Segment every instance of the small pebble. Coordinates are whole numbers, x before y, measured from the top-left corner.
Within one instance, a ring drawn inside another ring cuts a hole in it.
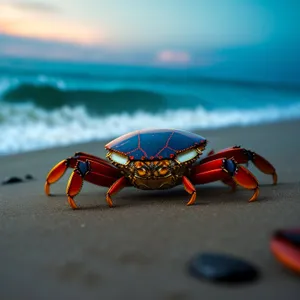
[[[6,178],[3,182],[2,180],[2,185],[11,184],[23,182],[24,180],[18,177],[13,176],[11,177]]]
[[[26,174],[25,177],[26,180],[32,180],[35,178],[30,174]]]
[[[211,281],[218,282],[240,282],[251,281],[257,278],[259,274],[258,269],[248,262],[243,260],[242,259],[227,255],[214,253],[205,253],[196,256],[190,261],[189,266],[189,271],[191,275],[198,278],[207,279]]]

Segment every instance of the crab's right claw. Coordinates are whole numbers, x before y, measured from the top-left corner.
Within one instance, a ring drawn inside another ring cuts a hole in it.
[[[64,160],[60,162],[53,167],[48,174],[46,180],[44,187],[45,192],[49,197],[50,193],[50,184],[54,183],[60,179],[64,174],[66,171],[68,167],[68,160]]]
[[[263,173],[272,175],[273,179],[273,184],[276,185],[277,183],[277,175],[276,171],[274,167],[271,163],[261,156],[259,154],[255,153],[253,158],[253,162],[258,169],[263,172]]]

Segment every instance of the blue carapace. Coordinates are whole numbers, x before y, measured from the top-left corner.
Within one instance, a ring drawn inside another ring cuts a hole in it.
[[[157,129],[153,130],[141,130],[126,134],[112,141],[105,146],[106,149],[128,156],[130,160],[157,160],[174,158],[176,154],[192,148],[197,148],[206,144],[206,139],[199,135],[187,131],[166,129]]]

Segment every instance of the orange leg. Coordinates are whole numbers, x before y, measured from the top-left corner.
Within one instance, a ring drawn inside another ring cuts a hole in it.
[[[112,177],[98,173],[99,165],[97,162],[87,160],[86,162],[78,161],[77,165],[75,169],[71,175],[69,179],[66,191],[68,197],[68,201],[70,205],[73,209],[77,209],[78,207],[74,201],[74,197],[79,194],[83,184],[83,181],[87,181],[96,185],[108,187],[112,185],[118,178]]]
[[[87,181],[94,184],[101,186],[108,187],[112,186],[115,182],[122,178],[119,172],[116,173],[114,168],[109,168],[112,166],[102,163],[99,159],[98,161],[87,159],[84,161],[77,159],[74,171],[72,173],[69,179],[66,191],[68,198],[69,205],[74,209],[77,209],[78,207],[74,200],[74,197],[79,194],[83,184],[83,181]],[[66,160],[61,162],[53,168],[50,172],[47,178],[45,186],[45,190],[48,195],[49,193],[49,184],[50,184],[58,180],[64,173],[68,167],[67,163],[72,167],[74,167],[74,160]],[[130,184],[125,180],[121,182],[123,182],[124,186]]]
[[[63,160],[54,166],[50,171],[47,176],[44,188],[46,194],[50,196],[50,185],[54,183],[60,179],[65,173],[68,168],[73,168],[75,169],[79,161],[84,163],[88,159],[89,161],[93,161],[93,168],[99,173],[112,177],[117,178],[121,177],[121,174],[119,170],[108,162],[101,158],[82,152],[77,152],[74,156],[67,159]]]
[[[79,193],[82,187],[83,183],[83,177],[79,171],[80,170],[77,170],[73,171],[69,179],[68,184],[66,189],[66,193],[68,197],[68,202],[71,207],[71,208],[75,209],[79,208],[78,207],[73,198]]]
[[[220,180],[224,182],[234,183],[243,187],[250,190],[253,190],[254,192],[253,196],[251,197],[249,201],[254,201],[257,199],[259,192],[259,188],[257,180],[253,174],[243,166],[237,164],[234,159],[219,158],[196,166],[193,169],[190,176],[191,182],[195,184],[203,184]]]
[[[194,203],[196,199],[196,190],[194,186],[186,176],[183,176],[182,179],[183,184],[185,189],[188,193],[192,195],[190,199],[187,204],[188,206],[194,204]]]
[[[113,207],[113,204],[111,196],[117,193],[122,189],[128,185],[128,183],[125,177],[122,177],[113,183],[113,184],[109,189],[106,195],[106,200],[109,206],[112,207]]]
[[[266,174],[272,175],[273,179],[273,184],[277,184],[277,174],[275,169],[272,164],[260,155],[252,151],[248,150],[245,149],[238,146],[228,148],[220,151],[216,153],[210,155],[201,160],[200,164],[201,164],[220,158],[234,158],[237,162],[239,164],[246,164],[250,161],[252,161],[257,168],[262,172]]]

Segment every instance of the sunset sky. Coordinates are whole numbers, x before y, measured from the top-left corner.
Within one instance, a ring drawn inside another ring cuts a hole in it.
[[[45,0],[41,1],[19,0],[0,0],[0,56],[35,57],[49,59],[55,59],[89,61],[110,61],[140,63],[169,63],[186,64],[193,63],[201,65],[211,64],[223,58],[220,52],[231,53],[233,59],[236,55],[234,49],[248,49],[252,52],[268,49],[287,54],[292,49],[299,48],[300,24],[300,5],[298,0],[279,1],[275,0],[117,0]]]

